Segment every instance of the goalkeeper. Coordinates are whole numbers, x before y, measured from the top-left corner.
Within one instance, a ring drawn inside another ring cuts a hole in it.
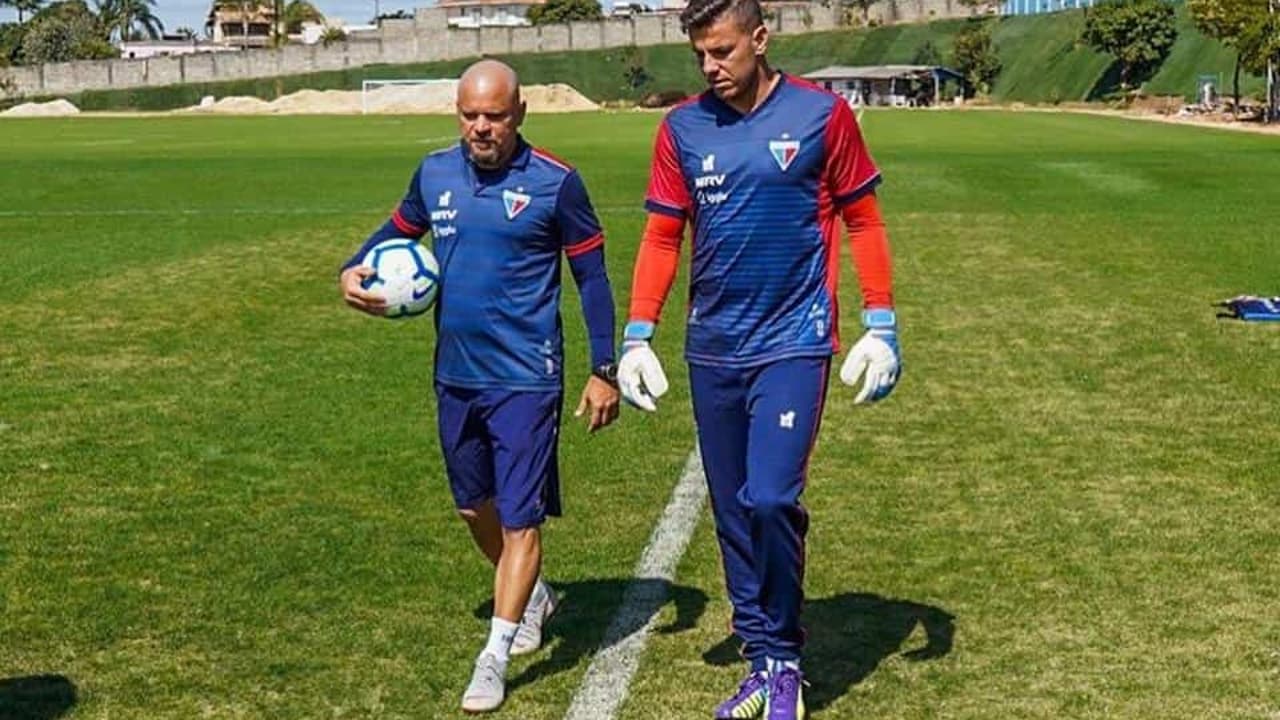
[[[672,109],[658,127],[646,200],[649,213],[636,264],[618,377],[624,399],[649,412],[667,388],[667,378],[650,344],[674,277],[685,226],[692,224],[692,267],[686,341],[693,409],[733,616],[732,625],[752,666],[737,691],[717,708],[715,718],[804,718],[800,659],[804,637],[800,622],[808,516],[800,501],[826,395],[831,358],[839,349],[837,299],[840,223],[846,226],[862,292],[864,334],[844,360],[840,380],[855,387],[854,403],[875,402],[890,395],[901,373],[888,244],[875,192],[880,179],[849,106],[833,93],[772,68],[765,57],[769,36],[758,0],[691,0],[680,17],[710,90]]]

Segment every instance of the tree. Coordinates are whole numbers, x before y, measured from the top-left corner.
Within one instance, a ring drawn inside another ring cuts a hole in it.
[[[119,52],[109,42],[106,30],[98,18],[82,0],[64,0],[52,4],[39,11],[29,22],[22,40],[21,53],[22,62],[28,64],[117,57]]]
[[[1085,22],[1081,39],[1096,50],[1112,55],[1120,63],[1120,87],[1126,91],[1135,80],[1140,81],[1150,76],[1168,54],[1176,39],[1175,12],[1173,6],[1164,0],[1104,0],[1085,10]]]
[[[194,40],[196,36],[196,31],[192,28],[188,26],[181,26],[175,29],[174,33],[186,40]]]
[[[309,22],[324,24],[326,18],[312,3],[305,0],[291,0],[285,8],[285,24],[287,32],[294,34],[301,33],[303,22]]]
[[[1275,16],[1270,15],[1267,0],[1188,0],[1187,6],[1193,21],[1200,31],[1230,47],[1236,52],[1233,76],[1233,95],[1236,108],[1240,105],[1239,80],[1242,69],[1253,74],[1264,74],[1268,57],[1274,58],[1280,41],[1277,36]]]
[[[161,38],[163,30],[163,24],[153,12],[157,0],[96,0],[98,7],[98,14],[111,37],[123,42],[147,37],[153,39]]]
[[[849,8],[857,9],[860,20],[860,24],[865,26],[870,24],[870,9],[882,0],[845,0]]]
[[[932,40],[927,40],[917,48],[912,60],[912,64],[918,65],[937,66],[942,64],[942,57],[937,47]]]
[[[567,23],[573,21],[590,21],[603,19],[603,14],[597,0],[548,0],[545,4],[532,6],[528,12],[527,18],[532,25],[541,25],[561,23]]]
[[[977,13],[988,14],[992,14],[998,11],[999,5],[999,0],[959,0],[959,3],[970,10],[971,14]]]
[[[953,52],[953,65],[964,76],[968,94],[989,93],[992,85],[1001,68],[1001,63],[995,51],[988,23],[982,22],[971,22],[955,36]]]
[[[18,21],[19,25],[23,24],[26,15],[38,12],[43,4],[43,0],[0,0],[0,7],[12,7],[17,11]]]
[[[21,48],[25,33],[25,27],[16,23],[0,23],[0,67],[11,65],[21,64]]]
[[[327,47],[334,43],[346,41],[347,35],[341,27],[327,26],[320,37],[320,40],[323,46]]]

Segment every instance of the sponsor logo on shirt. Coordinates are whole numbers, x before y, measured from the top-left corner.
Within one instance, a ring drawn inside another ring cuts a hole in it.
[[[790,410],[779,414],[779,427],[785,429],[794,429],[795,418],[796,414],[794,410]]]
[[[828,329],[827,312],[818,304],[814,302],[808,314],[808,318],[812,322],[814,331],[817,337],[821,339],[826,337]]]
[[[452,223],[456,220],[459,210],[448,207],[451,201],[451,191],[446,190],[437,197],[437,209],[430,211],[430,218],[432,225],[432,235],[436,238],[450,237],[457,234],[457,228]]]
[[[727,173],[715,173],[715,156],[713,152],[702,158],[701,165],[702,174],[694,178],[695,195],[697,201],[700,206],[716,205],[728,200],[729,194],[728,190],[718,189],[723,187],[727,178]]]

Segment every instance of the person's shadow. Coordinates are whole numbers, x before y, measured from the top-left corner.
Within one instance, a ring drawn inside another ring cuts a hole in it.
[[[63,675],[42,675],[23,677],[0,678],[0,720],[53,720],[66,714],[76,704],[77,696],[75,685]]]
[[[910,661],[926,661],[946,656],[952,650],[955,628],[954,617],[945,610],[932,606],[865,593],[846,593],[826,598],[805,600],[803,621],[807,631],[803,668],[809,687],[805,692],[806,707],[814,711],[823,709],[871,674],[883,659],[898,653]],[[726,665],[740,662],[740,644],[735,636],[730,636],[705,652],[702,658],[712,665]],[[918,626],[922,627],[925,637],[924,645],[911,648],[901,647]]]
[[[508,681],[507,691],[575,667],[583,657],[614,646],[645,626],[668,604],[674,605],[676,616],[671,623],[650,629],[656,633],[672,633],[694,628],[707,605],[707,596],[703,591],[657,579],[595,579],[568,583],[551,583],[559,597],[560,605],[543,630],[543,647],[553,646],[549,656],[541,658]],[[488,600],[474,610],[477,618],[486,619],[492,616],[492,601]]]

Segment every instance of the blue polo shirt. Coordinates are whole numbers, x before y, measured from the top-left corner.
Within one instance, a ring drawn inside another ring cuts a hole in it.
[[[603,233],[578,172],[564,162],[522,140],[507,168],[489,173],[473,166],[462,143],[424,157],[391,220],[400,235],[418,238],[430,232],[433,251],[441,266],[441,282],[435,312],[437,334],[435,373],[437,382],[460,388],[541,391],[563,388],[563,333],[559,309],[561,290],[561,257],[580,257],[603,247]],[[593,355],[611,353],[613,315],[610,311],[602,343],[593,342]]]

